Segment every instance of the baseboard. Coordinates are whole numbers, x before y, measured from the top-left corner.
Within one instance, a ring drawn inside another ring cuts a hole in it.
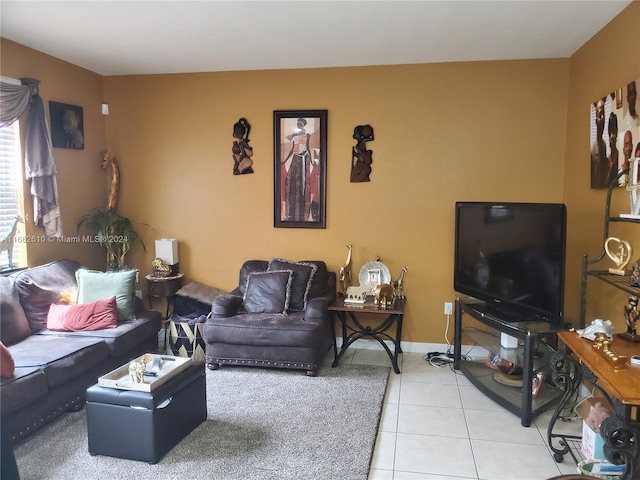
[[[426,354],[430,352],[441,352],[445,353],[449,351],[453,352],[453,345],[449,345],[440,343],[408,342],[401,341],[401,347],[403,352],[410,353]],[[462,345],[461,354],[465,357],[474,361],[484,361],[490,353],[486,350],[478,345]],[[359,339],[351,346],[354,348],[368,350],[384,350],[378,341],[371,339]],[[392,341],[385,341],[385,344],[393,351],[394,346]],[[338,349],[342,344],[342,337],[336,339]]]

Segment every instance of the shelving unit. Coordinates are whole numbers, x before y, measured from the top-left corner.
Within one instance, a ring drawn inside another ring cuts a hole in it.
[[[605,210],[603,233],[602,250],[596,258],[590,260],[586,253],[583,257],[582,267],[581,290],[580,315],[579,317],[580,327],[585,327],[586,300],[587,298],[587,280],[589,276],[596,278],[610,285],[631,295],[640,296],[640,288],[630,286],[630,275],[617,275],[609,273],[607,270],[596,269],[592,268],[606,257],[606,252],[604,248],[604,244],[609,236],[609,231],[610,223],[640,224],[640,219],[632,218],[624,218],[617,216],[612,216],[610,211],[611,207],[611,198],[613,190],[618,188],[618,181],[620,177],[624,175],[627,171],[622,171],[608,187]]]
[[[551,408],[562,395],[561,391],[549,383],[544,383],[535,399],[532,394],[532,382],[534,375],[538,372],[547,370],[551,357],[555,353],[556,333],[561,328],[543,321],[515,322],[505,317],[501,318],[482,310],[482,304],[473,303],[456,299],[455,311],[454,368],[463,372],[473,385],[494,401],[521,418],[521,425],[528,427],[535,416]],[[467,360],[461,356],[462,339],[463,335],[493,354],[523,368],[522,388],[513,387],[497,382],[494,378],[495,370],[487,366],[482,362]],[[518,348],[504,348],[501,344],[502,332],[518,339]],[[463,323],[464,314],[474,321]]]

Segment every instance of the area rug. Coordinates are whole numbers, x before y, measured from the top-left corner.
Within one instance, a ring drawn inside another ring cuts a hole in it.
[[[336,368],[324,367],[318,377],[307,377],[302,372],[235,367],[223,367],[216,371],[207,371],[207,420],[174,448],[157,464],[100,456],[91,456],[87,449],[87,427],[85,411],[66,414],[16,446],[15,453],[22,480],[60,480],[145,479],[272,480],[311,480],[331,478],[346,480],[366,480],[374,446],[389,373],[389,367],[358,365],[344,365]]]

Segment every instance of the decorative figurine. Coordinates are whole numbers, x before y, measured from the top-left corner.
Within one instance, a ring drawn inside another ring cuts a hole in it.
[[[403,287],[404,277],[405,273],[408,271],[407,266],[403,267],[401,273],[399,277],[396,281],[391,284],[393,288],[394,292],[394,298],[398,298],[403,299],[405,298],[403,291]]]
[[[391,308],[395,301],[394,291],[393,287],[389,284],[382,284],[375,287],[374,300],[374,305],[379,308],[384,309]]]
[[[632,253],[632,248],[629,242],[613,237],[608,237],[605,242],[605,251],[611,260],[616,264],[617,268],[609,268],[609,273],[617,275],[626,275],[625,267],[630,261]],[[611,251],[609,244],[617,244],[617,253]]]
[[[340,267],[339,274],[339,290],[338,294],[342,296],[346,296],[347,288],[351,286],[352,276],[351,270],[352,262],[352,244],[347,244],[348,252],[347,258],[344,266]]]
[[[640,287],[640,259],[638,259],[633,265],[631,274],[630,279],[630,286],[635,287]]]
[[[109,188],[108,205],[108,210],[116,210],[117,206],[120,184],[120,169],[117,161],[111,150],[107,148],[103,155],[103,160],[101,165],[101,169],[106,170],[107,166],[111,166],[111,179]]]
[[[355,127],[354,131],[353,138],[357,140],[357,144],[352,148],[352,165],[350,181],[353,183],[360,182],[366,182],[370,181],[369,176],[371,172],[372,156],[372,151],[366,149],[366,142],[374,140],[374,129],[368,124]]]
[[[155,258],[152,262],[152,266],[153,276],[163,278],[169,276],[171,272],[171,268],[165,261],[160,258]]]
[[[144,374],[146,367],[145,361],[143,356],[142,358],[130,362],[129,367],[129,375],[132,382],[137,383],[143,383],[144,379]]]
[[[245,118],[241,118],[234,124],[233,131],[233,138],[239,139],[233,142],[232,150],[234,163],[234,175],[254,173],[252,167],[253,162],[251,158],[253,154],[253,149],[249,145],[249,138],[250,126]]]
[[[604,333],[596,333],[592,346],[596,350],[612,365],[615,370],[625,367],[628,357],[620,355],[611,348],[612,340]]]
[[[346,291],[345,303],[364,303],[368,294],[370,293],[372,288],[371,284],[365,284],[357,287],[353,286],[349,286]]]
[[[629,295],[629,304],[624,306],[624,312],[625,320],[627,324],[627,332],[618,335],[619,337],[632,342],[640,342],[640,336],[638,336],[636,332],[635,325],[640,315],[640,313],[638,310],[638,297],[635,295]]]

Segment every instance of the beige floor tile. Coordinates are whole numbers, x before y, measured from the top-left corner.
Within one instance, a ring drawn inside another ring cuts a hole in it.
[[[403,364],[402,375],[402,381],[413,382],[458,385],[454,374],[449,366],[439,367],[435,367],[422,360],[423,363],[406,362]]]
[[[462,407],[459,391],[457,385],[447,385],[426,383],[406,382],[402,382],[400,393],[400,404],[406,404],[458,408]]]
[[[368,480],[394,480],[394,470],[370,469],[368,477]]]
[[[464,413],[469,433],[470,439],[489,440],[503,442],[522,443],[536,445],[545,445],[544,440],[537,427],[533,425],[529,427],[521,427],[520,418],[509,412],[473,410],[466,409]]]
[[[395,455],[395,451],[397,439],[397,434],[394,432],[379,432],[377,436],[370,467],[371,469],[392,470],[394,469]]]
[[[394,474],[394,480],[477,480],[477,477],[471,477],[449,476],[437,475],[418,473],[397,471]]]
[[[555,462],[548,453],[547,446],[542,446],[471,439],[471,442],[479,479],[484,480],[544,480],[559,475],[560,471]]]
[[[459,390],[462,401],[463,408],[467,409],[497,411],[506,411],[504,408],[492,400],[473,385],[467,386],[459,386]]]
[[[402,472],[426,473],[434,475],[460,476],[473,478],[476,473],[470,442],[466,439],[425,435],[420,435],[397,433],[395,469]]]
[[[381,415],[380,423],[377,431],[384,432],[394,432],[394,433],[398,431],[398,415],[399,403],[384,403]]]
[[[401,377],[390,372],[384,402],[387,403],[399,403],[400,396],[401,382]]]
[[[461,409],[429,406],[413,405],[409,405],[399,404],[397,428],[398,433],[405,433],[418,434],[464,438],[469,438],[468,432],[463,413]]]

